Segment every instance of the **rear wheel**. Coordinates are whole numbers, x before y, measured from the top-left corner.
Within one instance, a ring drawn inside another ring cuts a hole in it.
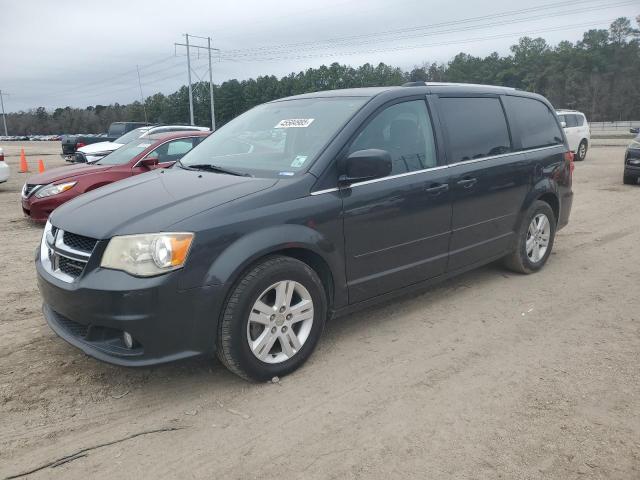
[[[327,308],[326,294],[322,284],[314,270],[301,261],[286,256],[274,256],[258,262],[235,286],[227,302],[221,322],[217,348],[218,357],[231,371],[248,380],[263,381],[290,373],[302,365],[312,353],[319,339],[324,326]]]
[[[586,157],[588,147],[587,142],[586,140],[582,140],[580,143],[576,152],[576,160],[581,161],[583,161]]]
[[[552,249],[556,230],[556,219],[553,211],[547,202],[537,200],[530,208],[524,218],[517,234],[516,247],[513,253],[505,258],[505,263],[508,268],[519,273],[532,273],[541,269],[547,261]]]

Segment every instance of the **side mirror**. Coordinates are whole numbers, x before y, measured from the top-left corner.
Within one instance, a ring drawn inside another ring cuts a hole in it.
[[[562,128],[566,128],[567,127],[567,123],[565,121],[561,121],[560,123]]]
[[[158,165],[159,161],[158,157],[150,157],[143,159],[139,164],[143,166],[150,169],[157,165]]]
[[[339,176],[339,184],[343,186],[359,182],[388,176],[392,169],[391,157],[388,151],[376,149],[368,149],[366,150],[361,150],[351,153],[344,161],[341,171],[346,172]]]
[[[639,134],[640,132],[640,128],[636,127],[634,128],[630,128],[630,133],[635,134]]]

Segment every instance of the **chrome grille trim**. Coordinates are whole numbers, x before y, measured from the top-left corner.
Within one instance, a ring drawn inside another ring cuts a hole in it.
[[[38,191],[38,190],[44,186],[43,184],[29,184],[25,183],[22,189],[21,194],[24,199],[28,198]]]
[[[69,246],[64,243],[64,230],[53,227],[48,221],[45,227],[41,243],[40,256],[40,260],[45,270],[53,276],[67,283],[73,283],[83,272],[85,267],[91,256],[91,252],[81,251]],[[67,268],[72,262],[82,264],[82,268]],[[60,267],[60,258],[66,259],[62,270]],[[77,271],[77,275],[71,275],[67,272]]]

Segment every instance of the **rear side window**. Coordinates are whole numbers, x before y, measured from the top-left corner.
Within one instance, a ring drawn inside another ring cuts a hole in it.
[[[576,126],[583,126],[585,122],[585,117],[582,115],[579,114],[575,115],[576,122]]]
[[[110,137],[118,137],[122,136],[125,132],[125,124],[123,123],[115,123],[110,126],[109,132],[108,132]]]
[[[510,118],[517,127],[522,145],[522,149],[542,148],[541,147],[563,144],[563,138],[556,114],[551,111],[545,104],[535,99],[522,97],[504,96]],[[565,118],[572,116],[565,114]]]
[[[445,123],[449,140],[450,157],[449,162],[453,163],[502,154],[512,151],[508,128],[500,100],[496,98],[441,98],[439,102],[441,114]]]
[[[578,126],[577,120],[577,116],[575,115],[566,115],[565,118],[566,126],[569,127],[574,127]]]

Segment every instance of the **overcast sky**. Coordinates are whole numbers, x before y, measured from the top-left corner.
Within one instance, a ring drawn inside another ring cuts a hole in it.
[[[425,62],[445,62],[461,51],[480,56],[496,51],[504,55],[520,35],[543,36],[551,45],[563,40],[579,41],[583,31],[592,28],[606,28],[612,19],[621,16],[634,17],[640,13],[640,0],[497,0],[483,1],[461,0],[370,0],[360,1],[328,0],[319,2],[252,0],[235,1],[185,0],[178,2],[159,2],[155,0],[78,1],[74,0],[0,0],[0,90],[10,93],[5,99],[6,111],[15,111],[43,106],[49,109],[66,105],[82,107],[96,104],[127,103],[140,97],[136,65],[140,66],[143,95],[147,96],[156,92],[171,93],[186,82],[186,56],[174,56],[174,42],[184,43],[183,33],[212,37],[220,53],[213,66],[215,84],[233,78],[243,79],[266,74],[284,75],[335,61],[352,65],[383,62],[407,69]],[[206,57],[193,54],[193,80],[208,79]]]

